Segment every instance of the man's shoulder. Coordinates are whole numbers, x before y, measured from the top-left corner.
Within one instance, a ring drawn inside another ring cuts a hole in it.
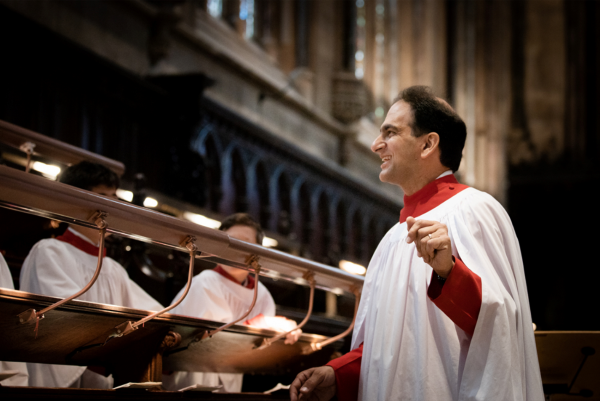
[[[406,231],[406,223],[396,223],[388,230],[380,241],[375,251],[374,255],[380,252],[382,248],[384,248],[391,242],[396,242]],[[400,230],[399,227],[403,227]]]
[[[60,261],[59,265],[67,262],[71,262],[75,260],[79,260],[85,265],[90,264],[95,270],[96,264],[91,261],[97,259],[97,255],[91,255],[86,253],[69,243],[53,238],[39,240],[32,248],[29,253],[28,258],[35,258],[35,260],[49,260]],[[105,255],[102,272],[106,273],[113,270],[117,272],[128,276],[124,267],[117,261]]]
[[[498,208],[504,210],[503,206],[501,205],[499,201],[490,194],[472,187],[469,187],[460,193],[455,197],[458,205],[466,206],[472,208]]]
[[[85,252],[79,249],[75,246],[67,242],[54,238],[48,238],[38,241],[32,248],[29,254],[52,252],[59,256],[76,255],[85,255],[89,256],[93,258],[97,258],[97,255],[92,255]],[[118,262],[108,256],[105,256],[104,260],[117,265],[123,268]]]
[[[38,253],[54,252],[58,252],[62,253],[71,251],[71,247],[74,251],[75,248],[68,244],[62,241],[58,240],[54,238],[47,238],[39,241],[34,245],[30,251],[30,255]]]
[[[223,281],[224,277],[218,273],[211,269],[207,269],[194,276],[193,281],[193,286],[203,286],[208,288],[212,285],[216,284]]]
[[[469,188],[461,192],[462,196],[457,196],[456,203],[452,205],[448,208],[449,214],[463,221],[473,221],[486,222],[495,225],[499,225],[512,224],[509,216],[505,209],[499,201],[490,194],[473,188]]]

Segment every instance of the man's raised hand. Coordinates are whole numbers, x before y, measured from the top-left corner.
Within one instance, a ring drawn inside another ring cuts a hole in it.
[[[448,235],[447,227],[439,222],[423,220],[417,220],[412,217],[408,217],[406,221],[407,223],[408,234],[406,239],[407,243],[415,243],[419,257],[420,257],[435,270],[438,275],[445,278],[449,275],[454,265],[452,257],[451,241]]]
[[[300,372],[290,386],[290,397],[291,401],[327,401],[334,397],[336,393],[336,383],[334,370],[329,366],[320,366],[322,367],[313,368]]]

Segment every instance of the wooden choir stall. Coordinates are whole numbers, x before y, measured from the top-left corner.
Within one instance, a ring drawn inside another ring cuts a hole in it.
[[[107,390],[14,387],[0,385],[0,399],[81,399],[98,400],[111,399],[178,400],[182,399],[253,400],[288,399],[287,390],[270,393],[222,393],[206,391],[166,391],[160,387],[162,371],[185,371],[266,374],[295,374],[307,368],[327,363],[341,346],[341,339],[350,334],[355,322],[337,336],[328,337],[304,332],[294,345],[283,344],[285,333],[238,324],[244,317],[226,324],[218,322],[170,314],[170,306],[159,312],[81,301],[76,298],[94,284],[93,280],[72,297],[64,299],[0,288],[0,361],[13,361],[102,367],[114,376],[115,386],[138,383],[126,388]],[[194,261],[200,259],[245,269],[257,276],[285,280],[310,288],[310,298],[301,328],[311,316],[315,288],[354,296],[356,313],[364,278],[344,271],[278,251],[240,241],[222,232],[152,210],[76,188],[28,172],[34,157],[40,154],[67,165],[87,160],[102,164],[121,175],[124,170],[123,164],[7,123],[0,121],[0,143],[22,150],[25,171],[0,164],[0,207],[8,210],[98,229],[100,238],[109,233],[182,252],[189,258],[188,289],[193,275]],[[550,400],[600,399],[600,333],[539,331],[535,333],[545,393]],[[103,267],[99,256],[97,271]]]
[[[342,343],[341,339],[351,333],[353,323],[343,332],[333,337],[304,333],[294,345],[284,345],[285,333],[238,324],[244,317],[227,324],[171,314],[173,305],[158,312],[76,300],[95,283],[93,279],[84,289],[66,299],[0,288],[0,361],[13,361],[102,367],[113,375],[115,386],[137,383],[126,388],[109,390],[43,388],[0,386],[0,398],[34,399],[45,398],[76,399],[213,399],[219,400],[242,399],[263,400],[288,398],[287,390],[269,394],[251,393],[230,394],[206,391],[164,391],[160,385],[163,371],[186,371],[264,374],[295,374],[307,368],[327,363]],[[193,276],[194,260],[202,259],[248,270],[258,279],[262,276],[291,281],[310,288],[310,299],[302,325],[310,319],[315,288],[353,294],[357,308],[363,277],[285,253],[237,240],[222,232],[152,210],[60,183],[28,172],[34,156],[40,154],[66,164],[87,160],[105,165],[121,175],[125,167],[120,163],[7,123],[0,121],[0,142],[23,150],[26,161],[26,172],[0,164],[0,207],[61,222],[96,228],[99,232],[101,254],[106,232],[186,253],[189,259],[188,290]],[[98,257],[97,275],[102,267],[102,257]]]

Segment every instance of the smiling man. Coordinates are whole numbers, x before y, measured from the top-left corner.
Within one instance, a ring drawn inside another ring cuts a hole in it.
[[[543,400],[543,394],[520,249],[510,219],[500,204],[489,195],[458,183],[453,174],[459,166],[466,137],[466,125],[445,101],[435,97],[427,87],[417,86],[405,89],[394,101],[371,149],[382,158],[380,181],[400,186],[405,194],[400,220],[383,238],[369,265],[353,335],[352,351],[322,367],[310,369],[299,374],[290,388],[291,400],[328,400],[336,394],[339,400]]]

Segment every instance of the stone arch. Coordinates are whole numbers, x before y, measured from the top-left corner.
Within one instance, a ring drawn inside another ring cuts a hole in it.
[[[286,236],[292,233],[293,228],[292,209],[292,192],[291,181],[283,166],[279,166],[276,170],[271,178],[271,195],[272,215],[271,224],[279,234],[286,235]]]
[[[241,152],[236,149],[231,153],[231,177],[235,196],[233,198],[233,212],[246,212],[248,209],[247,184],[246,169]]]
[[[325,190],[320,188],[313,194],[313,218],[311,222],[312,235],[311,236],[311,247],[313,255],[313,259],[323,263],[329,264],[333,263],[333,258],[330,254],[331,236],[331,218],[329,197]]]
[[[239,212],[248,212],[247,171],[247,167],[242,153],[235,144],[231,144],[225,151],[222,158],[223,178],[223,195],[221,203],[221,211],[226,215]]]
[[[332,226],[335,227],[335,233],[334,235],[337,246],[337,250],[340,256],[340,259],[347,257],[348,247],[348,236],[349,232],[348,227],[349,227],[348,220],[348,206],[343,198],[338,198],[335,208],[335,224]]]
[[[214,142],[216,150],[220,156],[224,153],[224,147],[218,134],[215,128],[215,124],[211,122],[203,122],[201,127],[199,127],[196,134],[194,139],[192,139],[190,146],[200,154],[203,156],[206,156],[206,142],[209,138]]]
[[[252,186],[255,193],[254,200],[255,198],[257,204],[255,208],[257,212],[256,216],[259,222],[264,229],[268,229],[271,215],[271,201],[269,179],[267,170],[263,162],[258,160],[253,168],[255,181]]]
[[[293,232],[294,236],[301,245],[301,256],[310,257],[310,252],[308,249],[312,228],[310,223],[312,219],[311,196],[311,191],[309,187],[309,183],[301,177],[295,181],[292,191],[292,215],[294,231]]]

